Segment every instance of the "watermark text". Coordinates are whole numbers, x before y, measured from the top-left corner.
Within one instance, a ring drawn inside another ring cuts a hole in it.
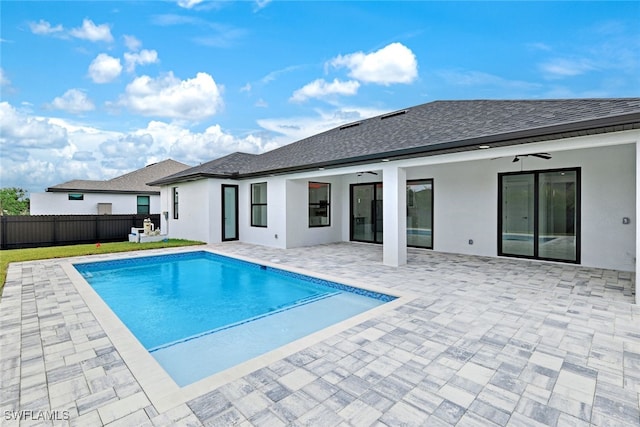
[[[47,411],[25,410],[14,411],[12,410],[5,410],[3,416],[6,421],[14,420],[47,421],[62,421],[71,419],[69,411]]]

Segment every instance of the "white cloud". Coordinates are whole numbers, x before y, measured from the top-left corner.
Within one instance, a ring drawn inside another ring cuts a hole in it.
[[[21,187],[31,191],[41,191],[50,186],[73,179],[90,179],[99,180],[108,179],[141,167],[148,163],[148,159],[155,156],[161,161],[167,157],[161,146],[158,148],[140,143],[146,139],[130,137],[135,140],[137,149],[125,150],[125,143],[119,144],[116,151],[107,149],[110,142],[127,141],[127,135],[117,132],[106,131],[81,124],[75,124],[61,119],[32,117],[15,109],[5,102],[0,104],[0,146],[2,150],[2,166],[0,170],[0,179],[4,185]],[[101,145],[107,154],[102,154]]]
[[[154,140],[152,136],[148,134],[135,135],[133,134],[128,134],[115,138],[109,139],[102,143],[99,148],[102,155],[101,165],[107,169],[120,170],[134,169],[140,165],[144,165],[149,154],[155,151],[153,148]]]
[[[360,85],[360,83],[356,81],[347,81],[343,82],[336,79],[331,82],[327,82],[323,79],[318,79],[310,83],[295,91],[290,99],[293,102],[303,102],[310,98],[322,98],[333,95],[344,95],[348,96],[356,94]]]
[[[258,124],[266,130],[279,134],[280,136],[274,139],[271,145],[282,146],[348,123],[361,120],[383,114],[389,111],[365,107],[343,107],[327,111],[317,110],[315,116],[262,119],[258,120]]]
[[[255,0],[255,6],[254,10],[260,10],[264,8],[273,1],[271,0]]]
[[[243,138],[239,138],[224,132],[219,125],[210,126],[203,133],[195,133],[190,130],[175,124],[171,124],[159,121],[151,121],[145,129],[141,129],[135,132],[135,136],[152,135],[154,142],[154,152],[162,153],[171,158],[190,164],[198,164],[238,151],[250,153],[259,153],[273,148],[268,142],[257,136],[249,135]]]
[[[120,75],[122,71],[122,66],[119,58],[115,58],[103,53],[101,53],[93,60],[89,67],[89,74],[92,80],[96,83],[107,83],[112,81]]]
[[[392,43],[377,51],[369,54],[358,52],[337,57],[331,60],[328,64],[337,68],[345,67],[349,69],[349,76],[362,82],[380,84],[384,86],[396,83],[411,83],[417,78],[418,72],[417,60],[413,52],[408,48],[400,43]]]
[[[594,65],[588,59],[578,59],[556,58],[539,65],[546,77],[552,79],[557,78],[561,78],[577,76],[593,70],[595,69]]]
[[[194,79],[181,80],[175,77],[172,72],[164,76],[154,79],[146,75],[137,78],[126,87],[125,94],[121,96],[117,104],[126,107],[132,112],[146,116],[150,116],[197,121],[215,115],[223,106],[221,90],[211,76],[205,73],[198,73]]]
[[[243,87],[240,88],[240,92],[251,92],[252,88],[252,85],[250,83],[246,83]]]
[[[196,37],[192,41],[205,46],[227,48],[236,45],[236,41],[246,36],[247,30],[240,28],[236,28],[215,23],[210,23],[206,26],[210,28],[210,30],[206,36]]]
[[[196,133],[177,125],[151,121],[146,128],[126,134],[119,132],[108,131],[61,119],[34,117],[14,108],[6,102],[0,102],[0,148],[2,152],[0,174],[0,181],[6,186],[16,186],[32,191],[41,191],[50,186],[73,179],[85,179],[104,180],[132,171],[152,162],[163,160],[169,157],[188,163],[195,164],[240,150],[257,153],[265,150],[268,145],[261,138],[253,136],[238,138],[224,133],[219,126],[213,126],[203,132]]]
[[[68,140],[66,130],[58,125],[51,123],[47,120],[25,115],[15,109],[8,102],[0,102],[0,145],[2,149],[3,156],[7,155],[11,156],[11,153],[18,153],[18,156],[24,156],[24,149],[35,149],[58,148],[65,146]]]
[[[134,52],[139,50],[143,43],[134,36],[128,35],[124,35],[123,38],[124,36],[125,45],[129,50]]]
[[[81,123],[73,123],[66,120],[50,118],[49,122],[63,128],[67,131],[69,144],[59,149],[47,151],[48,159],[55,159],[56,169],[56,175],[48,178],[46,186],[73,179],[87,179],[102,180],[112,178],[120,174],[128,172],[141,166],[137,165],[123,169],[115,169],[104,167],[101,163],[102,158],[100,149],[100,145],[109,140],[116,140],[126,135],[120,132],[109,131],[85,125]],[[30,152],[30,158],[39,158],[36,153]]]
[[[57,177],[58,171],[54,163],[45,159],[40,159],[29,158],[17,162],[3,160],[3,166],[0,170],[0,180],[5,187],[15,187],[24,189],[31,192],[38,191],[43,191],[46,187],[57,184],[64,181],[51,182],[51,179]]]
[[[126,70],[129,72],[134,72],[136,65],[143,65],[150,64],[158,62],[158,56],[156,50],[149,50],[145,49],[141,51],[134,53],[125,53],[124,57],[126,65]]]
[[[94,110],[95,106],[91,100],[87,97],[86,93],[78,89],[71,89],[66,92],[61,97],[57,97],[52,101],[51,106],[56,109],[63,110],[75,114]]]
[[[109,42],[113,42],[113,37],[111,33],[110,28],[107,24],[95,25],[93,21],[88,19],[84,19],[83,22],[82,27],[78,28],[71,29],[69,32],[70,35],[74,37],[95,42],[100,41]]]
[[[181,7],[189,9],[203,2],[205,0],[177,0],[177,4]]]
[[[61,34],[65,31],[61,24],[54,27],[52,27],[50,23],[41,19],[38,23],[33,22],[29,22],[29,26],[31,30],[34,34],[43,35],[50,35]]]
[[[11,84],[11,83],[6,74],[3,68],[0,68],[0,86],[7,86]]]
[[[86,162],[93,161],[97,160],[96,159],[93,153],[89,151],[77,151],[73,153],[72,158],[74,160]]]
[[[266,84],[277,79],[281,76],[290,72],[295,71],[301,68],[301,66],[290,66],[283,69],[273,71],[269,73],[261,79],[259,80],[264,84]]]
[[[28,23],[30,29],[34,34],[41,35],[52,36],[65,39],[72,37],[98,43],[99,41],[111,43],[114,39],[111,33],[111,30],[108,24],[96,25],[91,19],[84,19],[81,27],[74,28],[67,30],[60,24],[53,26],[48,21],[42,20]]]

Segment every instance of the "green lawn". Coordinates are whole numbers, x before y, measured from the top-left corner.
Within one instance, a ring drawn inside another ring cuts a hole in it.
[[[9,263],[16,262],[29,261],[45,259],[70,257],[88,255],[133,251],[140,250],[187,246],[205,244],[201,242],[175,239],[170,239],[167,241],[143,243],[119,242],[113,243],[91,244],[37,248],[6,250],[0,251],[0,296],[1,296],[5,281]]]

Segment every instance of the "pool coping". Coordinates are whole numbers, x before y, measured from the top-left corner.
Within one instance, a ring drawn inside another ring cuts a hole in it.
[[[237,379],[320,342],[350,328],[414,300],[418,296],[408,292],[392,290],[329,275],[310,271],[300,268],[279,264],[277,260],[266,261],[235,254],[230,254],[203,247],[191,247],[151,254],[143,252],[110,254],[94,260],[92,256],[68,258],[61,261],[61,267],[101,326],[155,408],[161,412],[168,410],[187,402],[229,382]],[[188,253],[201,251],[266,266],[267,267],[286,271],[396,297],[396,299],[308,335],[285,345],[191,384],[180,388],[159,363],[142,345],[75,268],[73,264],[149,257],[154,255]]]

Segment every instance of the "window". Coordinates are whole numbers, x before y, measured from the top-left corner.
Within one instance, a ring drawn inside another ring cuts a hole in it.
[[[251,184],[251,226],[258,227],[267,227],[267,182],[262,183]]]
[[[313,227],[330,226],[330,184],[328,183],[309,182],[308,188],[309,190],[309,227]]]
[[[534,171],[499,174],[499,192],[498,243],[499,255],[504,255],[579,263],[580,261],[580,168]]]
[[[177,186],[172,188],[173,208],[173,217],[174,219],[178,219],[178,213],[179,201],[178,190]]]
[[[84,194],[80,193],[69,193],[68,196],[68,200],[73,201],[80,201],[84,200]]]
[[[137,196],[137,214],[146,214],[146,215],[150,214],[150,197],[148,196]]]

